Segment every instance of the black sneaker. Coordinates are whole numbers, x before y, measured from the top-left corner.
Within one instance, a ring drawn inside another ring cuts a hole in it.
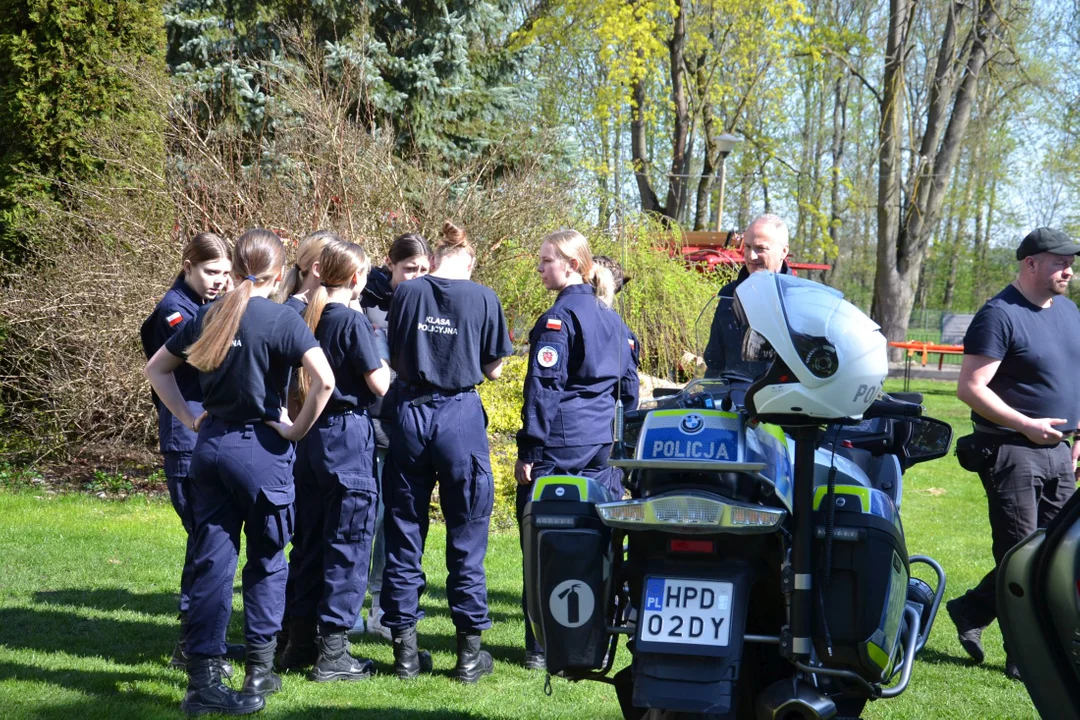
[[[545,657],[544,653],[540,653],[526,652],[523,664],[524,668],[528,670],[546,670],[546,665]]]
[[[1016,663],[1012,659],[1007,657],[1004,672],[1009,679],[1020,682],[1022,679],[1020,670]]]
[[[981,635],[985,626],[979,626],[965,614],[962,603],[963,597],[951,600],[946,603],[946,609],[957,630],[959,642],[965,651],[978,663],[983,662],[985,655],[981,640]]]

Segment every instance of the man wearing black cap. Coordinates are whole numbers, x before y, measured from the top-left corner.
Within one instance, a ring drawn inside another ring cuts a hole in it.
[[[1007,551],[1037,528],[1046,526],[1076,490],[1075,468],[1080,443],[1067,444],[1080,425],[1080,376],[1075,367],[1080,354],[1080,310],[1064,295],[1073,274],[1072,266],[1080,246],[1055,229],[1038,228],[1025,237],[1016,253],[1020,268],[1016,280],[984,305],[974,318],[965,337],[963,362],[956,396],[970,407],[974,431],[970,466],[975,465],[987,495],[995,566],[974,589],[946,604],[963,648],[977,661],[982,661],[981,632],[996,617],[996,570]],[[1005,672],[1010,678],[1019,679],[1017,666],[1007,658]]]

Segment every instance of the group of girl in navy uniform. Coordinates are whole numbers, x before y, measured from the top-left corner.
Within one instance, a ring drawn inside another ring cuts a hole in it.
[[[190,675],[182,709],[189,714],[256,712],[281,685],[277,670],[308,668],[311,681],[360,680],[372,675],[372,662],[350,654],[348,632],[358,627],[366,590],[374,597],[367,630],[391,635],[395,675],[406,680],[431,669],[430,655],[420,650],[416,631],[426,581],[421,566],[435,484],[447,530],[447,598],[458,639],[453,678],[469,684],[492,672],[492,657],[481,648],[481,632],[490,627],[484,566],[494,494],[485,413],[476,388],[483,380],[497,380],[512,349],[506,318],[495,292],[470,280],[477,254],[463,230],[447,222],[433,250],[415,233],[395,239],[383,268],[372,268],[363,248],[323,230],[306,237],[289,269],[282,241],[270,230],[248,230],[231,247],[215,235],[199,234],[185,247],[182,273],[142,328],[171,498],[189,536],[181,582],[181,636],[171,662]],[[621,480],[606,464],[612,438],[595,432],[611,425],[616,399],[636,405],[636,339],[610,305],[616,288],[612,273],[595,261],[583,236],[564,230],[544,238],[538,267],[544,286],[559,296],[532,331],[518,448],[519,515],[532,480],[549,473],[590,475],[621,496]],[[225,644],[242,531],[248,553],[242,573],[245,646]],[[227,658],[244,657],[246,670],[242,690],[234,691],[221,681],[232,673]],[[526,666],[543,667],[542,652],[526,634]],[[385,505],[385,543],[377,539]]]

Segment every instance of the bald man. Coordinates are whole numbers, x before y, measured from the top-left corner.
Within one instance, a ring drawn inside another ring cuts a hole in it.
[[[744,265],[736,279],[723,287],[718,294],[719,300],[712,324],[704,356],[706,364],[705,378],[716,378],[724,371],[740,373],[754,379],[764,373],[767,367],[766,362],[751,362],[743,360],[741,349],[745,327],[736,322],[732,309],[735,290],[751,273],[764,270],[786,274],[790,272],[786,262],[789,249],[789,236],[786,224],[777,215],[765,214],[755,219],[745,230],[743,247]]]

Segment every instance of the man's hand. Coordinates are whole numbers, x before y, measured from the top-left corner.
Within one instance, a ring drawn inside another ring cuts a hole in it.
[[[1034,443],[1042,445],[1053,445],[1060,441],[1063,437],[1063,433],[1054,428],[1055,425],[1061,425],[1067,422],[1067,419],[1053,418],[1034,418],[1028,420],[1024,425],[1021,431],[1025,436]]]
[[[518,459],[515,464],[514,473],[516,479],[519,485],[527,485],[533,483],[532,474],[533,463],[526,463]]]

